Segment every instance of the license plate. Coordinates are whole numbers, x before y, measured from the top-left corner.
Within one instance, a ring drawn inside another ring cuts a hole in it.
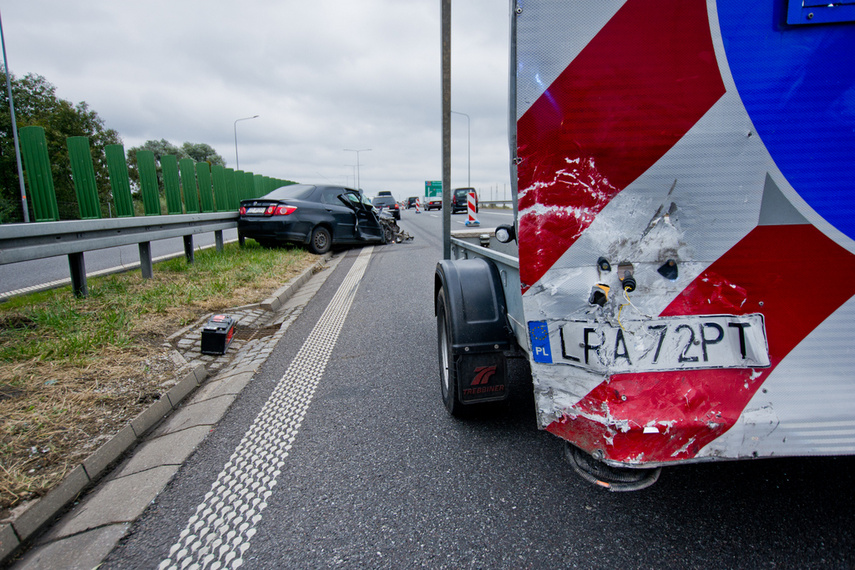
[[[249,215],[261,215],[265,213],[266,209],[265,207],[249,207],[251,208],[247,208],[246,213]]]
[[[536,362],[572,365],[605,374],[721,368],[761,368],[770,366],[764,320],[762,314],[738,315],[726,315],[666,317],[640,321],[622,321],[618,324],[584,321],[566,321],[555,323],[529,322],[533,358]]]

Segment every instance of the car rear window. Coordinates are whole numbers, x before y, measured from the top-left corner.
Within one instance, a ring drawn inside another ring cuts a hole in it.
[[[379,196],[373,199],[373,205],[376,207],[383,206],[387,206],[391,205],[395,203],[395,199],[393,197],[383,196]]]
[[[293,185],[283,186],[262,197],[261,199],[277,200],[292,199],[307,199],[311,193],[315,190],[315,185],[295,184]]]

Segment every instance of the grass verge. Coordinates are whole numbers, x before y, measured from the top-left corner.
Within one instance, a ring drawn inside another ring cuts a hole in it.
[[[142,279],[139,271],[88,279],[89,298],[75,299],[69,287],[13,298],[0,305],[0,520],[6,510],[44,493],[168,389],[178,365],[173,361],[171,349],[163,343],[168,336],[207,314],[261,301],[319,259],[300,249],[264,249],[250,240],[244,248],[228,243],[221,254],[211,249],[196,252],[194,264],[187,264],[183,257],[156,264],[153,279]]]

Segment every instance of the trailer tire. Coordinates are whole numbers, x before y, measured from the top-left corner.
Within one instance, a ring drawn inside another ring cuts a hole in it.
[[[452,336],[453,332],[448,315],[448,304],[444,288],[438,290],[436,302],[437,310],[437,328],[438,350],[441,396],[446,409],[452,416],[462,417],[464,407],[458,396],[458,383],[457,372],[452,351],[453,340]]]

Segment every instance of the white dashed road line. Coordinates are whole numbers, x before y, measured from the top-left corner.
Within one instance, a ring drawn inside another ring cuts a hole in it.
[[[362,250],[336,293],[260,412],[219,475],[165,559],[159,565],[158,569],[202,569],[239,568],[264,510],[321,378],[355,296],[360,281],[367,267],[373,248],[368,246]]]

